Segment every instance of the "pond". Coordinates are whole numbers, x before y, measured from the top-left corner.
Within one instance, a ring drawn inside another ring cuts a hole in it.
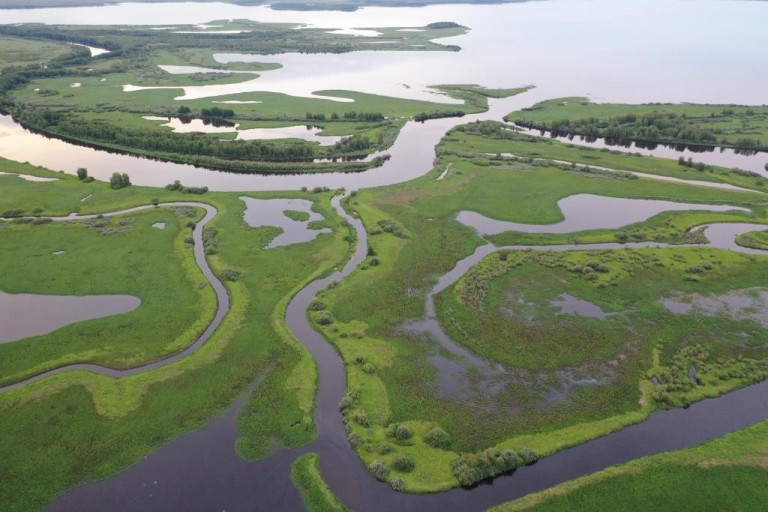
[[[141,303],[139,298],[127,295],[106,295],[72,296],[24,294],[10,294],[0,290],[0,343],[5,343],[52,332],[58,329],[74,323],[130,312],[138,308]]]
[[[315,239],[319,234],[333,232],[328,228],[314,229],[310,228],[310,223],[325,220],[322,215],[312,210],[312,201],[297,199],[260,199],[248,197],[240,197],[246,203],[246,209],[244,213],[244,220],[251,227],[271,226],[279,228],[283,231],[272,239],[266,248],[273,248],[307,242]],[[298,220],[290,217],[285,212],[301,212],[307,220]]]
[[[668,211],[709,211],[713,212],[736,211],[750,212],[746,208],[724,205],[690,204],[670,201],[656,200],[618,198],[588,194],[574,194],[558,201],[558,206],[564,218],[561,222],[550,224],[528,224],[492,219],[472,211],[461,211],[457,217],[457,221],[474,229],[485,236],[511,231],[534,233],[569,233],[588,230],[619,228],[644,221],[660,213]]]

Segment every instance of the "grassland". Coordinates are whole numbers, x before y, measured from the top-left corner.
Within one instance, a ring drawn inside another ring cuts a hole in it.
[[[572,134],[613,139],[618,141],[627,140],[652,143],[713,145],[751,150],[768,149],[768,107],[760,106],[675,104],[647,104],[639,105],[590,103],[586,98],[561,98],[541,102],[530,108],[509,114],[507,119],[532,127],[556,131],[564,135]]]
[[[6,509],[40,509],[56,495],[79,483],[109,477],[184,432],[202,427],[208,419],[224,410],[247,385],[258,377],[263,378],[238,417],[238,452],[247,459],[261,458],[277,445],[298,446],[314,438],[312,417],[316,372],[312,358],[288,332],[282,320],[289,297],[313,277],[327,272],[345,258],[350,245],[342,239],[347,231],[329,204],[330,193],[316,194],[299,193],[255,194],[259,197],[297,197],[311,200],[335,232],[321,235],[309,243],[267,250],[263,249],[278,232],[275,227],[251,228],[242,223],[244,204],[236,194],[209,193],[194,199],[212,204],[220,211],[210,226],[216,229],[216,253],[207,256],[217,275],[230,268],[241,273],[238,281],[225,281],[233,306],[220,328],[201,350],[177,363],[120,380],[85,372],[67,372],[0,395],[0,456],[4,461],[0,470],[0,501]],[[74,177],[2,160],[2,170],[61,179],[55,182],[30,182],[14,177],[4,177],[3,209],[45,207],[45,214],[110,211],[152,202],[153,197],[161,201],[190,200],[189,195],[135,186],[115,191],[102,182],[82,183]],[[71,250],[77,254],[94,253],[115,243],[130,251],[132,247],[154,246],[150,236],[174,238],[174,216],[165,232],[140,229],[140,224],[168,214],[163,208],[135,216],[136,228],[131,232],[107,236],[79,235],[80,246]],[[2,288],[11,277],[16,290],[44,291],[33,286],[38,276],[3,271]],[[142,298],[149,303],[164,292],[154,282],[142,282],[154,274],[136,275],[130,286],[145,290]],[[85,229],[45,225],[27,227],[5,222],[0,230],[0,239],[24,235],[24,229]],[[104,272],[93,285],[109,286],[110,293],[125,293],[123,276],[110,285]],[[91,290],[75,282],[72,289],[65,285],[69,271],[55,285],[59,293]],[[165,278],[177,287],[190,281],[178,270]],[[153,320],[149,328],[135,320],[132,331],[164,329]],[[45,245],[45,240],[27,240],[31,243]],[[88,322],[77,325],[88,329]]]
[[[458,485],[450,464],[460,453],[492,448],[517,450],[530,447],[545,455],[643,420],[661,401],[644,372],[674,366],[681,344],[666,343],[654,361],[654,346],[641,333],[679,341],[694,319],[678,320],[673,326],[644,326],[629,344],[624,337],[632,328],[613,326],[604,333],[589,319],[555,319],[553,311],[543,307],[536,321],[556,323],[515,344],[501,334],[514,330],[499,317],[497,334],[479,322],[474,326],[487,337],[477,341],[470,332],[456,340],[492,361],[501,361],[530,378],[535,391],[520,403],[519,397],[528,383],[522,382],[489,400],[481,390],[486,376],[469,371],[459,385],[480,391],[467,395],[441,391],[434,358],[461,361],[430,340],[408,332],[408,320],[423,317],[425,296],[437,278],[485,242],[454,220],[460,210],[471,210],[496,219],[545,224],[563,220],[556,201],[571,194],[588,193],[617,197],[666,199],[689,202],[723,202],[750,207],[752,213],[679,212],[660,215],[626,230],[607,230],[585,236],[613,241],[623,233],[653,234],[675,244],[686,241],[686,229],[701,223],[740,219],[751,222],[765,222],[763,193],[732,191],[647,179],[628,179],[620,174],[593,174],[545,163],[492,161],[484,153],[505,152],[507,142],[454,130],[439,144],[437,165],[430,173],[407,184],[360,191],[348,202],[348,208],[362,219],[370,236],[369,260],[344,281],[320,294],[327,311],[314,313],[317,326],[337,348],[346,362],[349,395],[344,405],[353,444],[366,466],[378,459],[390,468],[388,479],[401,478],[407,492],[429,492]],[[582,253],[568,255],[510,254],[507,263],[523,285],[544,283],[539,293],[562,293],[571,285],[612,313],[625,309],[631,300],[641,300],[643,313],[659,312],[657,300],[673,283],[685,289],[723,290],[766,279],[761,270],[745,255],[725,255],[716,250],[688,249],[680,253],[672,249],[654,252],[622,251],[597,255]],[[611,386],[574,387],[569,399],[549,408],[541,404],[541,395],[554,385],[547,375],[580,367],[586,374],[598,358],[603,362],[621,356],[623,370],[611,375]],[[594,283],[565,269],[598,258],[625,281],[600,274]],[[714,358],[735,356],[742,351],[733,338],[720,345],[702,325],[697,331]],[[674,398],[684,402],[746,384],[749,379],[734,379],[723,386],[710,383]],[[684,280],[682,268],[694,267],[703,259],[719,261],[715,271],[697,282]],[[655,158],[632,157],[634,169],[651,174],[663,174],[668,165]],[[546,160],[552,147],[563,160],[574,160],[580,149],[528,142]],[[460,315],[457,308],[438,304],[443,326],[453,335],[465,326],[451,327],[451,315],[464,321],[477,311]],[[425,441],[426,433],[438,425],[450,435],[450,443],[437,449]],[[403,441],[387,435],[388,424],[408,425],[414,435]],[[412,456],[416,467],[408,473],[392,469],[398,453]],[[505,288],[500,281],[489,284],[488,301],[501,300]],[[753,326],[756,340],[765,338],[764,330]],[[316,321],[329,313],[334,320],[328,325]],[[438,299],[445,301],[456,290],[448,290]],[[449,173],[441,180],[435,180],[450,165]],[[598,354],[592,354],[581,342],[589,344]]]
[[[32,41],[14,37],[0,36],[0,46],[3,50],[3,57],[0,61],[0,70],[7,68],[21,66],[27,66],[42,63],[65,55],[71,52],[71,47],[65,44],[56,42],[32,40]]]
[[[491,509],[495,512],[507,512],[529,510],[543,511],[558,510],[586,511],[604,507],[607,502],[611,508],[634,511],[662,506],[666,509],[695,510],[713,509],[722,510],[763,510],[766,497],[765,484],[768,474],[765,462],[768,422],[764,422],[693,448],[652,456],[601,471]]]
[[[99,223],[6,224],[2,233],[3,243],[0,249],[0,272],[3,290],[9,293],[32,293],[66,295],[127,294],[140,297],[142,305],[133,312],[68,326],[49,334],[0,345],[0,384],[10,384],[49,369],[73,363],[89,362],[116,368],[128,368],[165,357],[181,350],[194,341],[212,319],[216,306],[215,296],[194,261],[191,246],[183,241],[192,234],[185,224],[199,219],[200,215],[193,210],[190,217],[180,217],[168,208],[122,216]],[[165,222],[166,228],[161,230],[150,227],[154,222]],[[0,185],[11,180],[21,180],[13,176],[0,177]]]
[[[291,470],[291,476],[294,484],[300,492],[306,508],[307,512],[340,512],[349,510],[343,506],[333,494],[324,482],[319,467],[318,462],[319,456],[315,453],[308,453],[296,459],[293,464]]]

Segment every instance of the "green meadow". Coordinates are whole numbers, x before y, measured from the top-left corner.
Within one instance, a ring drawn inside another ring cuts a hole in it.
[[[316,373],[312,358],[284,327],[284,310],[291,295],[310,280],[339,264],[346,256],[350,245],[342,239],[346,233],[329,202],[332,193],[254,194],[258,197],[298,197],[311,200],[333,231],[307,243],[267,250],[263,249],[278,232],[275,227],[252,228],[242,223],[244,204],[238,194],[212,193],[196,196],[136,186],[114,191],[101,182],[83,183],[74,177],[2,160],[2,171],[60,178],[54,182],[29,182],[13,176],[2,176],[4,193],[1,208],[44,209],[44,214],[90,213],[115,210],[158,201],[202,201],[216,206],[218,214],[209,226],[216,229],[215,251],[207,258],[219,277],[236,270],[239,280],[225,281],[233,306],[220,328],[202,348],[177,363],[118,380],[84,371],[62,373],[0,395],[0,453],[4,461],[1,471],[0,500],[8,509],[35,509],[45,506],[55,495],[85,481],[109,477],[182,433],[203,427],[209,418],[225,410],[251,381],[262,379],[238,417],[238,452],[247,459],[264,458],[276,445],[299,446],[314,438],[313,401]],[[78,353],[102,364],[131,366],[161,356],[166,350],[183,346],[186,329],[208,322],[213,300],[207,287],[199,288],[199,269],[189,264],[192,250],[183,243],[188,219],[179,219],[166,207],[131,214],[133,230],[104,236],[79,223],[34,225],[0,222],[0,245],[6,252],[5,265],[25,265],[29,272],[4,271],[0,287],[5,291],[41,293],[132,293],[142,298],[142,304],[134,313],[80,323],[39,338],[4,344],[3,349],[25,360],[2,359],[6,365],[30,372],[40,365],[51,366],[57,358],[68,360]],[[98,332],[112,333],[91,350],[77,333]],[[46,264],[53,246],[68,250],[60,258],[69,258],[67,266]],[[23,343],[37,358],[23,356],[15,344]],[[163,232],[148,226],[159,219],[168,223]],[[130,318],[130,333],[120,334],[119,329]],[[76,350],[67,352],[61,342],[68,339]],[[167,315],[161,324],[150,312]]]

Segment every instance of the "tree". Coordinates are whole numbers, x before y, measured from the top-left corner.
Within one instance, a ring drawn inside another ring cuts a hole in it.
[[[120,173],[114,172],[110,179],[110,185],[112,189],[121,189],[130,186],[131,184],[129,177],[126,173]]]
[[[178,109],[177,113],[182,116],[185,116],[191,113],[191,111],[190,107],[186,106],[180,106]]]
[[[82,181],[88,177],[88,172],[86,168],[77,168],[77,175],[78,179]]]

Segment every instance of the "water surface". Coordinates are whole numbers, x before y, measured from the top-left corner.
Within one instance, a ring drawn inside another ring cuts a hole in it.
[[[25,294],[9,294],[0,290],[0,344],[30,337],[43,335],[74,323],[126,313],[135,310],[142,303],[139,298],[128,295],[108,295],[68,296]]]
[[[569,233],[588,230],[605,229],[615,229],[644,221],[660,213],[668,211],[709,211],[714,212],[737,211],[750,212],[747,208],[725,205],[714,205],[686,203],[658,200],[615,198],[588,194],[574,194],[558,201],[558,206],[565,220],[554,224],[531,224],[497,220],[486,217],[476,212],[462,211],[457,215],[457,221],[473,228],[481,234],[490,235],[511,231],[534,233]]]

